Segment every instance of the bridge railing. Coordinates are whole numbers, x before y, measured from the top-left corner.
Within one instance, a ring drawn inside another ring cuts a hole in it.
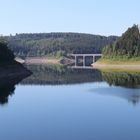
[[[104,56],[101,54],[68,54],[68,56]]]

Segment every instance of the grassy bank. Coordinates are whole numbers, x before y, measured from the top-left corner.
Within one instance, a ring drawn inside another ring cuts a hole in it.
[[[125,71],[129,70],[133,71],[137,70],[135,71],[140,71],[140,59],[136,58],[137,59],[132,58],[134,59],[111,59],[113,60],[109,59],[103,59],[103,58],[99,60],[94,64],[93,65],[94,68],[101,69],[101,70],[104,69],[111,70],[109,69],[114,70],[116,70],[123,71],[121,70]]]
[[[103,64],[116,65],[140,65],[140,57],[136,57],[138,58],[125,59],[127,58],[119,59],[112,59],[114,58],[110,59],[102,58],[98,61],[97,62],[96,64]]]

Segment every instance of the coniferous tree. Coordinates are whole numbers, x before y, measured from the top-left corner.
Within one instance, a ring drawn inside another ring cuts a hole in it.
[[[132,28],[128,28],[128,30],[113,44],[108,45],[108,46],[103,49],[104,58],[127,58],[140,57],[140,34],[138,25],[133,25],[133,27]]]

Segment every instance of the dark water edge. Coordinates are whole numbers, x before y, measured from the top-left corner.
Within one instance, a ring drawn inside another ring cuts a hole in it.
[[[5,79],[5,78],[10,80],[11,79],[12,79],[16,77],[25,77],[31,75],[32,72],[30,71],[21,64],[17,62],[11,62],[13,63],[9,63],[1,65],[0,66],[0,79]]]
[[[16,85],[20,82],[25,78],[31,75],[31,72],[25,68],[25,67],[20,64],[16,62],[15,62],[8,64],[4,64],[0,66],[0,104],[2,105],[8,103],[8,97],[13,94],[14,94],[15,89],[15,85]]]

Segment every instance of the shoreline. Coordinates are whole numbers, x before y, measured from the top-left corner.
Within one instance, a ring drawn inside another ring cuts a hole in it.
[[[115,69],[120,70],[118,69],[123,70],[136,70],[140,71],[140,60],[136,60],[132,59],[128,60],[115,60],[105,59],[101,59],[95,63],[92,64],[93,67],[99,69],[110,69],[114,70]]]
[[[26,58],[26,59],[21,61],[21,60],[22,59],[17,59],[18,63],[19,62],[23,62],[23,64],[28,64],[26,65],[33,64],[60,64],[60,59],[55,58],[41,57],[30,57]],[[19,60],[20,60],[20,61],[19,61]]]
[[[114,61],[108,60],[110,61],[103,60],[99,61],[101,60],[97,61],[96,63],[92,64],[91,64],[93,68],[98,69],[113,69],[111,70],[115,69],[120,70],[118,69],[123,70],[136,70],[140,71],[140,61]],[[66,63],[67,65],[67,62],[66,62],[63,64],[61,61],[64,59],[57,58],[41,57],[28,57],[24,60],[20,58],[17,58],[16,61],[20,62],[20,63],[29,65],[32,64],[50,64],[63,65]]]
[[[51,57],[53,58],[49,57],[28,57],[24,59],[18,58],[18,56],[15,60],[20,63],[23,64],[28,64],[26,65],[35,64],[33,65],[38,64],[49,64],[50,65],[51,64],[56,65],[54,64],[59,65],[66,65],[74,63],[72,62],[74,61],[70,59],[65,57],[63,58],[59,58]]]
[[[100,64],[96,63],[98,64],[94,63],[96,64],[92,64],[93,68],[102,69],[113,69],[111,70],[115,69],[119,69],[118,70],[120,69],[121,70],[139,70],[140,72],[140,65],[136,64]]]

